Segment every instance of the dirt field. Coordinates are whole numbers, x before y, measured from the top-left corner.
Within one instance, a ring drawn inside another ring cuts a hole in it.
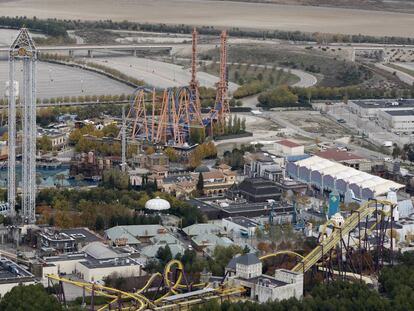
[[[319,7],[238,2],[222,1],[212,3],[208,0],[73,0],[69,1],[65,0],[11,0],[9,1],[0,1],[0,11],[2,15],[15,16],[36,16],[41,18],[82,19],[89,20],[110,19],[120,21],[125,20],[141,22],[177,24],[210,25],[220,27],[236,27],[262,29],[300,30],[310,32],[321,32],[396,36],[414,36],[414,16],[410,14],[376,11]]]
[[[280,4],[297,5],[323,6],[326,7],[351,8],[363,9],[368,10],[378,10],[399,12],[410,13],[414,13],[414,2],[410,0],[233,0],[236,1],[245,2],[268,3]],[[212,0],[215,1],[224,1],[222,0]]]

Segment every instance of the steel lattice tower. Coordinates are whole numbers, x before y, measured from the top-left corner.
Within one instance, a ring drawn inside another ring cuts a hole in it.
[[[126,123],[125,108],[126,107],[122,106],[122,119],[121,138],[121,149],[122,147],[121,154],[122,158],[121,169],[124,173],[126,170],[127,163],[126,160],[126,154],[127,150],[126,149],[127,145],[126,138]]]
[[[16,148],[16,105],[14,85],[15,61],[22,60],[23,64],[23,75],[22,94],[20,102],[22,102],[22,126],[23,130],[22,145],[22,218],[30,223],[35,223],[36,176],[36,136],[37,132],[36,123],[36,87],[35,83],[36,59],[37,55],[35,45],[26,28],[22,28],[14,41],[10,47],[9,54],[9,118],[8,122],[9,140],[8,173],[8,200],[12,215],[15,215],[16,192],[15,173],[16,156],[15,152]]]

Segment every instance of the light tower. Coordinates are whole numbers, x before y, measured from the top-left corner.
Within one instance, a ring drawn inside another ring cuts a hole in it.
[[[36,136],[37,132],[36,123],[36,114],[35,69],[37,53],[35,45],[26,28],[22,28],[10,47],[9,54],[9,101],[8,106],[9,110],[8,123],[9,146],[8,165],[8,201],[12,215],[15,216],[16,191],[15,174],[16,156],[15,152],[16,148],[16,117],[15,74],[15,62],[22,59],[23,67],[22,95],[19,99],[22,104],[22,127],[23,131],[22,144],[22,215],[23,219],[30,223],[35,223],[36,177]]]

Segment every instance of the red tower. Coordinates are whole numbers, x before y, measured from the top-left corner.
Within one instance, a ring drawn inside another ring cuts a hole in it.
[[[220,58],[220,68],[219,81],[217,84],[215,110],[217,114],[218,130],[223,133],[226,120],[230,112],[230,109],[228,97],[228,92],[227,69],[227,34],[225,30],[223,30],[220,37],[221,41]]]

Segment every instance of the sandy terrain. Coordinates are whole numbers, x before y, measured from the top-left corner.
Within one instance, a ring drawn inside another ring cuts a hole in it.
[[[2,15],[17,16],[35,16],[43,18],[79,19],[96,20],[110,19],[119,21],[126,20],[140,22],[179,24],[208,25],[228,27],[260,28],[290,30],[301,30],[311,32],[320,32],[399,36],[414,36],[414,20],[413,15],[401,13],[348,9],[269,4],[222,1],[218,2],[213,2],[206,0],[75,0],[68,1],[64,0],[11,0],[4,2],[0,1],[0,11]]]

